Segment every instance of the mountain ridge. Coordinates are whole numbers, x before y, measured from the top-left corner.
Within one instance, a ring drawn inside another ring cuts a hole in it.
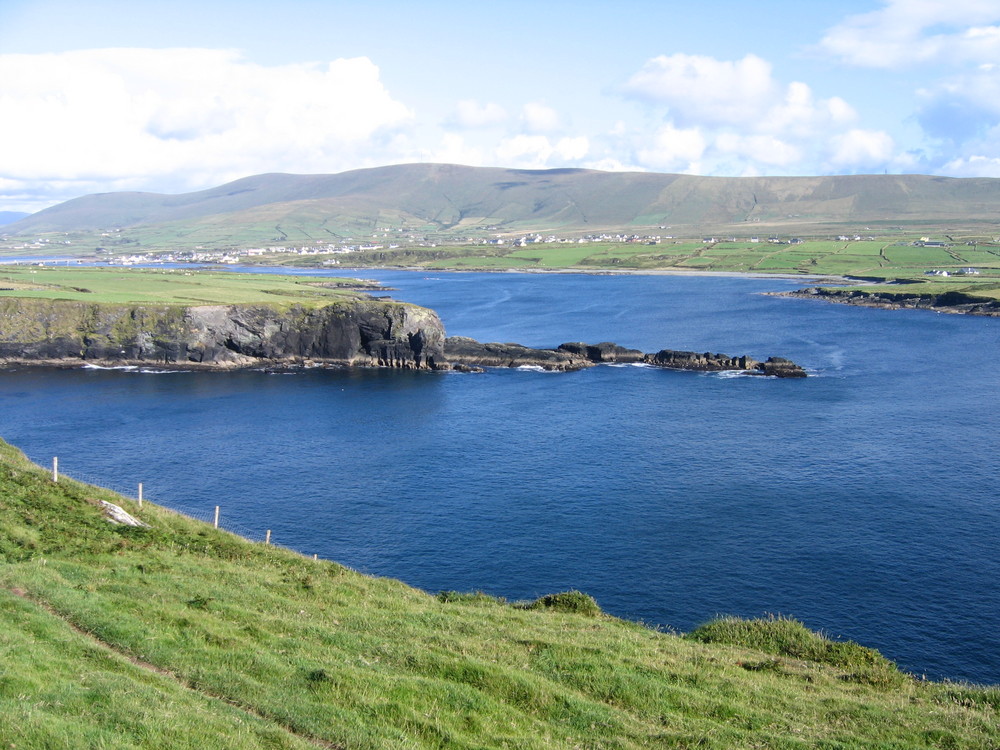
[[[33,214],[5,227],[8,234],[66,231],[126,229],[144,226],[171,226],[182,232],[186,227],[223,222],[232,227],[287,224],[327,235],[384,227],[415,231],[537,231],[656,227],[674,224],[703,227],[757,224],[911,221],[980,221],[1000,217],[1000,179],[943,177],[924,175],[849,175],[818,177],[711,177],[649,172],[609,172],[581,169],[528,170],[437,164],[403,164],[328,174],[269,173],[245,177],[213,188],[181,194],[135,192],[101,193],[79,197]]]

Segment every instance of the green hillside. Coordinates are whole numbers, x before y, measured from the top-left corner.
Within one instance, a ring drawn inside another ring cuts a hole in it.
[[[746,227],[746,232],[772,227],[815,227],[841,224],[954,222],[957,226],[995,224],[1000,215],[1000,179],[961,179],[913,175],[869,175],[818,177],[705,177],[673,174],[606,172],[573,169],[519,170],[432,164],[409,164],[322,175],[268,174],[245,178],[216,188],[188,194],[112,193],[85,196],[47,209],[8,226],[7,232],[25,235],[53,232],[93,232],[143,228],[137,240],[147,246],[168,247],[171,242],[254,244],[285,239],[290,242],[322,241],[383,229],[457,234],[496,231],[591,231],[636,229],[674,225],[696,228]]]
[[[0,444],[0,747],[24,750],[151,748],[680,748],[996,748],[1000,743],[1000,690],[914,681],[869,648],[825,640],[789,620],[715,622],[683,638],[604,616],[587,596],[571,592],[517,607],[482,595],[429,595],[392,580],[365,577],[332,562],[313,560],[280,548],[249,542],[170,512],[60,477],[58,483],[13,448]],[[147,529],[112,524],[102,515],[101,500],[117,503],[149,525]]]

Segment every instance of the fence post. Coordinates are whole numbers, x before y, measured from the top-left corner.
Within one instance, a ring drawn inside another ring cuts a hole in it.
[[[270,544],[271,534],[271,530],[267,528],[266,533],[265,544],[269,545]]]
[[[215,506],[214,519],[214,528],[218,529],[219,525],[220,506]]]
[[[140,481],[138,484],[138,502],[140,509],[143,504],[143,485]]]
[[[58,482],[58,457],[53,457],[52,470],[52,482]]]
[[[313,561],[318,560],[318,554],[314,553],[313,556]]]

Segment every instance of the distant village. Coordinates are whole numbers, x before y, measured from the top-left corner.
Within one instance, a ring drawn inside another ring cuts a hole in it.
[[[283,255],[306,256],[338,256],[324,258],[322,266],[350,265],[350,254],[387,250],[391,252],[405,246],[433,248],[440,244],[478,246],[488,245],[521,248],[537,244],[623,243],[655,246],[665,242],[698,242],[692,239],[682,239],[670,234],[648,235],[621,233],[600,233],[571,238],[533,233],[513,237],[496,234],[491,237],[451,237],[443,244],[412,234],[389,241],[390,234],[401,234],[407,229],[382,227],[371,237],[372,241],[356,242],[350,237],[341,243],[317,242],[312,245],[276,245],[260,247],[213,249],[198,247],[188,250],[135,253],[123,253],[99,246],[94,252],[110,265],[143,265],[167,263],[218,264],[235,265],[263,256]],[[40,237],[30,241],[0,235],[0,250],[32,252],[42,250],[48,255],[58,246],[71,246],[71,241]],[[774,245],[801,245],[808,241],[802,238],[772,235],[767,237],[703,236],[700,243],[710,246],[720,243],[766,243]],[[948,248],[950,243],[923,237],[913,241],[899,241],[897,245],[933,248]],[[929,269],[923,273],[930,276],[979,275],[979,269],[968,267],[955,270]],[[878,241],[875,236],[841,234],[831,238],[838,242]],[[102,232],[102,237],[115,237],[121,230]],[[54,262],[39,259],[31,261],[39,265]],[[494,231],[500,227],[486,227]]]

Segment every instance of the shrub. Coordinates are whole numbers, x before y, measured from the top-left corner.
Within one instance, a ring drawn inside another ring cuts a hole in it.
[[[835,641],[808,629],[800,622],[792,618],[770,616],[765,619],[746,620],[738,617],[723,617],[704,624],[684,637],[704,643],[720,643],[742,647],[776,655],[807,660],[829,665],[844,671],[843,680],[890,687],[901,685],[906,678],[893,663],[875,650],[850,641]]]
[[[582,592],[574,590],[542,596],[529,604],[524,608],[532,610],[546,610],[579,614],[592,617],[602,614],[601,609],[594,598]]]

